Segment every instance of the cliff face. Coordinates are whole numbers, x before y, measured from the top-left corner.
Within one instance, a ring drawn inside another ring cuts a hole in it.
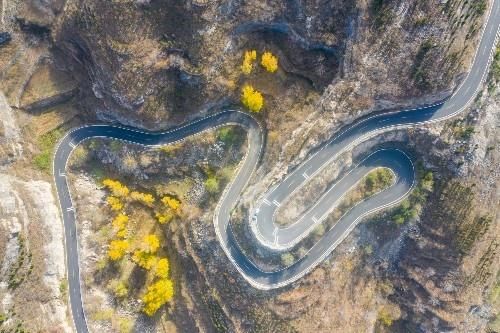
[[[82,75],[81,79],[89,86],[87,93],[94,96],[92,105],[103,109],[107,112],[119,114],[149,125],[164,126],[174,112],[186,113],[198,109],[205,94],[206,86],[196,67],[203,64],[200,50],[202,46],[200,30],[204,27],[201,11],[185,6],[181,3],[167,3],[163,1],[156,1],[150,4],[130,2],[74,1],[67,3],[65,11],[54,34],[55,44],[73,61],[78,65]]]
[[[262,2],[216,1],[205,2],[165,0],[149,1],[105,1],[61,0],[43,1],[11,1],[4,6],[3,19],[5,27],[28,44],[30,50],[49,47],[47,55],[58,67],[68,69],[78,83],[81,103],[91,117],[96,115],[153,128],[166,127],[212,106],[238,102],[239,86],[246,81],[257,82],[266,97],[266,111],[270,126],[280,130],[294,125],[278,118],[275,114],[282,114],[297,107],[304,108],[304,99],[309,96],[309,103],[320,107],[330,124],[334,114],[351,115],[354,111],[367,110],[446,90],[454,86],[454,77],[463,71],[473,51],[473,44],[464,41],[476,39],[487,3],[472,5],[455,0],[436,5],[434,1],[395,1],[391,0],[361,1],[266,1]],[[254,77],[242,77],[239,68],[243,51],[251,48],[259,51],[270,50],[279,55],[282,74],[268,85]],[[290,94],[296,88],[302,92]]]
[[[53,42],[79,65],[93,95],[109,113],[119,113],[150,126],[157,124],[163,125],[177,113],[185,115],[202,108],[206,100],[215,101],[229,97],[236,97],[230,81],[236,80],[242,52],[245,48],[270,49],[280,56],[282,69],[291,76],[290,82],[304,81],[311,85],[310,89],[322,93],[326,87],[335,89],[334,79],[350,78],[362,84],[354,92],[367,100],[368,106],[381,99],[400,100],[449,88],[453,85],[453,76],[463,69],[473,49],[463,47],[465,39],[474,39],[480,27],[480,19],[485,10],[483,5],[463,5],[458,1],[450,1],[445,5],[437,5],[432,1],[378,1],[368,2],[334,1],[249,2],[219,1],[204,3],[173,1],[125,1],[115,2],[73,1],[67,2],[52,29]],[[269,91],[271,97],[279,98],[283,92]],[[329,105],[327,92],[321,104]]]
[[[238,76],[240,59],[245,48],[271,49],[280,55],[282,67],[288,73],[311,84],[313,88],[323,89],[339,74],[343,53],[347,22],[354,9],[352,2],[341,2],[334,4],[311,3],[304,7],[297,3],[284,4],[272,2],[268,3],[211,2],[204,4],[188,1],[156,1],[146,2],[128,1],[112,2],[90,1],[68,1],[51,32],[55,46],[65,53],[69,61],[77,65],[83,82],[88,85],[86,93],[95,97],[90,106],[102,108],[112,117],[118,115],[150,127],[167,126],[167,121],[179,120],[205,107],[207,100],[212,101],[238,99],[239,91],[233,92]],[[321,5],[328,9],[327,21],[312,16]]]
[[[244,197],[250,199],[344,124],[375,109],[432,102],[447,95],[467,69],[487,7],[487,1],[384,0],[200,1],[150,0],[11,0],[2,2],[1,25],[10,37],[0,47],[0,176],[12,182],[34,214],[44,211],[25,192],[33,190],[31,180],[49,180],[51,148],[59,135],[72,126],[99,120],[115,121],[153,129],[163,129],[221,106],[239,102],[240,87],[248,82],[258,86],[267,101],[259,117],[268,129],[266,153],[254,182]],[[464,119],[385,138],[410,148],[435,175],[435,188],[419,206],[420,217],[404,227],[396,227],[389,213],[359,227],[328,261],[291,288],[262,294],[249,287],[230,266],[214,238],[211,209],[197,207],[188,222],[180,226],[168,251],[179,270],[177,275],[185,295],[178,300],[172,325],[182,328],[185,322],[196,322],[194,330],[213,332],[222,327],[241,332],[318,332],[353,331],[427,332],[453,330],[467,332],[498,331],[498,216],[498,123],[498,77],[490,80],[488,89]],[[242,75],[239,66],[246,49],[269,50],[279,56],[280,68],[275,76]],[[50,286],[38,301],[28,305],[36,309],[50,297],[53,304],[51,322],[67,330],[63,317],[64,280],[58,294],[53,278],[61,276],[40,263],[36,268],[51,275]],[[26,236],[32,252],[50,250],[51,239],[38,240],[39,225],[31,224]],[[119,168],[112,171],[146,187],[154,187],[157,174],[146,182],[143,164],[134,174]],[[17,236],[7,237],[9,228],[1,224],[0,257],[16,246]],[[35,290],[44,277],[40,274],[29,277],[26,290]],[[171,169],[189,168],[196,162],[179,160]],[[12,296],[15,302],[24,302],[22,291]],[[44,182],[39,195],[51,197]],[[113,155],[113,165],[122,165],[120,156]],[[204,155],[192,147],[192,158]],[[20,314],[25,323],[30,317],[28,311]],[[11,216],[0,211],[0,222]]]

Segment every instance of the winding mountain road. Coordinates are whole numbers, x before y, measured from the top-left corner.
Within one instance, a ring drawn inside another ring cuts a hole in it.
[[[309,251],[306,255],[285,269],[277,271],[263,271],[246,257],[237,244],[230,226],[230,213],[258,164],[264,143],[262,131],[257,121],[250,115],[236,110],[227,110],[160,133],[145,132],[140,130],[110,125],[91,125],[75,129],[66,134],[58,145],[54,156],[53,173],[65,229],[65,238],[70,300],[75,326],[78,332],[88,332],[82,301],[78,253],[78,244],[75,209],[72,202],[65,171],[68,160],[74,148],[85,140],[93,138],[109,138],[150,147],[154,147],[172,143],[204,131],[220,126],[233,124],[246,129],[248,138],[248,150],[233,181],[225,189],[217,205],[214,216],[214,225],[217,237],[228,258],[245,279],[254,287],[266,290],[285,286],[297,280],[309,272],[335,249],[365,215],[400,202],[411,191],[415,176],[412,162],[402,151],[391,149],[378,150],[367,157],[327,191],[314,206],[295,222],[285,227],[279,227],[274,222],[275,211],[287,198],[343,152],[365,140],[383,132],[444,120],[456,115],[470,105],[484,81],[495,48],[500,20],[500,0],[494,0],[492,4],[470,72],[452,96],[442,103],[409,110],[396,111],[365,117],[344,128],[292,172],[281,182],[266,193],[251,214],[251,226],[258,241],[264,246],[277,250],[289,249],[309,233],[316,224],[321,222],[345,193],[373,168],[387,167],[396,175],[395,183],[387,189],[358,204],[341,218]]]

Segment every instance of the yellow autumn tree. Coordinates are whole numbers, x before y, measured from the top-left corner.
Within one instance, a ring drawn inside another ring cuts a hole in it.
[[[151,207],[155,201],[155,199],[151,194],[143,193],[135,191],[132,191],[130,194],[130,198],[135,201],[141,202],[147,206]]]
[[[169,196],[164,196],[161,201],[169,208],[175,211],[177,211],[180,207],[181,204],[180,201],[174,198]]]
[[[251,86],[249,85],[245,85],[242,90],[241,100],[243,105],[253,112],[259,112],[262,108],[264,103],[264,99],[261,93],[256,90]]]
[[[130,193],[129,189],[118,181],[109,179],[105,179],[104,181],[103,179],[103,185],[107,187],[113,194],[114,196],[119,197],[125,197]]]
[[[160,307],[172,299],[174,294],[173,285],[172,281],[168,279],[161,279],[148,287],[146,292],[142,298],[144,305],[143,312],[149,316],[153,316]]]
[[[117,232],[116,234],[118,238],[127,238],[128,233],[127,229],[123,229],[118,231]]]
[[[147,270],[149,270],[155,266],[157,262],[157,257],[153,254],[145,252],[147,251],[141,250],[135,250],[133,257],[132,255],[132,260],[139,266]]]
[[[128,216],[122,213],[120,213],[113,219],[112,224],[115,230],[118,231],[125,229],[127,224],[129,220]]]
[[[278,67],[278,60],[276,56],[275,56],[270,52],[264,52],[261,58],[261,65],[269,72],[273,73],[277,71]]]
[[[170,271],[169,268],[170,270],[169,262],[167,258],[164,258],[160,259],[163,263],[162,265],[158,265],[156,270],[155,271],[155,276],[158,278],[163,279],[167,279],[169,275]]]
[[[113,196],[109,196],[106,200],[108,204],[113,211],[119,211],[123,209],[123,205],[119,198]]]
[[[165,224],[169,222],[173,219],[174,215],[169,212],[164,213],[160,213],[158,211],[155,215],[157,219],[160,224]]]
[[[143,248],[145,252],[153,254],[157,251],[160,245],[160,244],[159,240],[157,236],[153,234],[148,234],[150,235],[146,235],[143,239]]]
[[[242,62],[241,68],[242,72],[247,75],[250,74],[253,68],[253,63],[257,58],[257,54],[255,50],[249,50],[244,53],[243,64]]]
[[[167,278],[169,274],[169,263],[167,258],[162,258],[157,261],[155,269],[155,275],[159,278]]]
[[[126,240],[114,240],[110,242],[110,245],[108,251],[108,255],[111,260],[116,261],[124,257],[129,248],[129,242]]]

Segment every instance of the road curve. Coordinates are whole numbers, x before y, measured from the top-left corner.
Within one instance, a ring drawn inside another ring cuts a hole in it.
[[[248,149],[234,179],[225,189],[217,205],[214,216],[214,227],[222,248],[235,267],[252,286],[265,290],[285,286],[297,280],[306,274],[331,253],[336,246],[342,241],[363,217],[375,211],[397,203],[409,193],[415,180],[412,162],[402,151],[391,149],[380,150],[371,154],[339,181],[309,210],[297,221],[283,229],[274,224],[274,215],[277,209],[289,196],[340,154],[367,139],[382,132],[448,119],[463,111],[474,99],[485,77],[495,48],[500,20],[500,0],[494,0],[481,36],[481,40],[469,73],[455,93],[444,102],[411,110],[401,110],[365,117],[343,129],[278,184],[265,194],[252,213],[250,223],[256,237],[263,246],[279,250],[290,248],[308,234],[311,229],[325,217],[342,195],[369,171],[378,167],[386,167],[392,170],[396,176],[396,181],[391,187],[358,204],[340,219],[306,255],[285,269],[274,271],[263,271],[249,260],[238,247],[229,223],[231,209],[236,205],[238,198],[258,164],[264,142],[263,133],[257,121],[248,114],[234,110],[227,110],[160,133],[146,132],[137,129],[108,125],[93,125],[77,128],[66,134],[59,143],[54,154],[53,173],[64,225],[70,301],[75,325],[78,332],[88,332],[81,295],[75,210],[71,198],[65,173],[67,163],[73,149],[82,142],[91,138],[110,138],[150,147],[165,145],[216,127],[231,124],[240,126],[247,131]]]

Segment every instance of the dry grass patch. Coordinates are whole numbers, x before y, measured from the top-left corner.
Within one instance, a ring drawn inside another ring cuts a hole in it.
[[[78,114],[78,110],[70,103],[66,103],[54,107],[47,110],[43,113],[39,115],[33,117],[29,124],[29,129],[37,136],[43,135],[72,120]]]
[[[32,75],[27,84],[21,97],[21,105],[28,106],[36,102],[47,99],[70,92],[77,88],[76,83],[67,73],[57,70],[50,64],[42,64]]]

